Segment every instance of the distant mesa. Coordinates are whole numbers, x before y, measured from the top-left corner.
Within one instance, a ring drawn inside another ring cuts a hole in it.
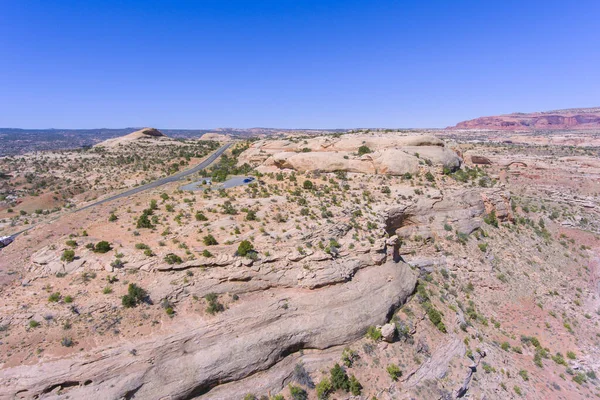
[[[449,127],[449,129],[467,129],[471,130],[475,129],[488,130],[517,131],[550,130],[573,130],[596,129],[600,128],[600,108],[577,108],[575,109],[569,109],[530,113],[518,113],[496,116],[481,117],[467,121],[459,122],[455,127]]]
[[[164,134],[155,128],[151,128],[147,127],[123,136],[106,140],[102,142],[97,144],[96,146],[108,147],[112,147],[138,141],[161,141],[169,138]]]
[[[232,140],[230,135],[212,132],[210,132],[203,134],[200,138],[200,140],[221,141],[228,141]]]

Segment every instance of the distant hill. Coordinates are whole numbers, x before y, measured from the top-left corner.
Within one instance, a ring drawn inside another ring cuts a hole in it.
[[[467,121],[459,122],[455,127],[449,127],[449,129],[481,129],[515,131],[544,130],[567,130],[576,129],[580,130],[587,129],[600,129],[600,108],[574,108],[568,109],[529,113],[514,113],[505,115],[481,117]]]
[[[167,136],[160,131],[154,128],[144,128],[139,130],[120,137],[108,139],[102,142],[97,144],[96,146],[100,146],[111,147],[138,141],[155,141],[170,140]]]

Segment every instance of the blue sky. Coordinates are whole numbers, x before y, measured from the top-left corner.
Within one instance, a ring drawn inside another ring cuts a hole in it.
[[[262,127],[303,128],[400,127],[443,127],[478,116],[574,107],[600,106],[600,0],[560,1],[379,1],[353,0],[201,1],[57,1],[0,0],[0,127],[45,128],[82,128],[148,126],[167,128]]]

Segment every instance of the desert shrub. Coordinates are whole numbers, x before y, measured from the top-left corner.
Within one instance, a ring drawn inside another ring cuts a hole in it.
[[[127,308],[136,307],[139,303],[144,302],[147,298],[147,293],[145,290],[133,283],[128,285],[128,294],[122,297],[122,305]]]
[[[517,395],[521,396],[522,395],[522,391],[520,387],[515,385],[513,389]]]
[[[203,256],[208,258],[213,257],[212,253],[206,249],[205,248],[202,252],[202,254]]]
[[[207,221],[208,219],[202,212],[198,211],[195,215],[195,219],[198,221]]]
[[[332,386],[330,380],[326,377],[325,377],[316,385],[316,389],[317,397],[320,400],[324,400],[328,399],[329,395],[332,391]]]
[[[30,320],[29,323],[29,327],[31,328],[35,328],[39,326],[40,324],[40,323],[34,320]]]
[[[306,400],[308,399],[308,395],[306,391],[300,387],[296,386],[290,384],[289,386],[290,394],[293,400]]]
[[[386,369],[389,375],[393,381],[397,381],[399,377],[403,376],[402,375],[402,372],[400,368],[395,364],[389,364]]]
[[[61,296],[62,295],[58,292],[55,292],[50,295],[48,299],[49,302],[58,302],[60,300]]]
[[[442,318],[441,313],[430,304],[429,303],[426,307],[427,314],[430,320],[438,329],[439,330],[444,333],[447,333],[447,330],[442,320]]]
[[[307,190],[312,190],[314,186],[312,182],[309,180],[305,180],[303,183],[303,188]]]
[[[253,210],[248,210],[245,219],[248,221],[253,221],[257,220],[256,212]]]
[[[97,253],[106,253],[112,249],[111,244],[106,241],[99,241],[94,247],[93,251]]]
[[[109,222],[113,222],[118,220],[118,217],[113,213],[111,213],[108,219]]]
[[[73,340],[71,338],[67,337],[63,337],[61,341],[61,345],[65,347],[71,347],[73,344]]]
[[[339,389],[343,390],[347,392],[349,389],[349,379],[347,374],[343,368],[338,364],[336,363],[330,371],[330,377],[331,385],[334,391]]]
[[[68,295],[64,297],[64,302],[67,303],[72,303],[73,301],[73,297],[69,295]]]
[[[210,293],[205,296],[205,300],[207,301],[208,305],[206,311],[212,315],[216,314],[216,313],[224,311],[224,306],[220,303],[218,301],[218,295],[215,293]]]
[[[377,328],[374,326],[369,326],[367,330],[366,336],[371,339],[375,341],[377,341],[381,339],[382,335],[381,330]]]
[[[137,243],[135,246],[135,248],[141,250],[145,250],[150,248],[149,246],[143,243]]]
[[[587,381],[586,375],[584,373],[580,372],[579,372],[572,377],[573,381],[581,385]]]
[[[357,396],[361,394],[362,390],[363,387],[354,375],[351,375],[349,379],[349,390],[352,395]]]
[[[524,381],[528,381],[529,380],[528,373],[526,370],[521,370],[520,369],[519,374],[522,378]]]
[[[175,264],[181,264],[182,262],[182,258],[177,255],[173,253],[169,253],[164,257],[164,261],[168,264],[170,265]]]
[[[570,351],[567,352],[567,357],[570,359],[575,360],[576,358],[576,354],[574,352]]]
[[[151,222],[147,214],[144,212],[138,219],[136,225],[137,229],[146,228],[150,229],[154,227]]]
[[[209,234],[205,236],[204,235],[203,242],[206,246],[217,245],[218,243],[217,241],[212,234]]]
[[[358,148],[358,155],[361,156],[365,154],[368,154],[372,152],[370,148],[368,146],[364,145],[363,145]]]
[[[78,243],[74,240],[70,239],[72,240],[68,240],[65,242],[67,246],[69,246],[73,248],[77,247],[78,245]]]
[[[495,210],[492,210],[489,214],[485,215],[483,219],[486,224],[493,226],[497,228],[498,226],[498,221],[496,215]]]
[[[66,262],[68,263],[73,261],[75,257],[75,253],[74,250],[69,249],[65,249],[61,257],[61,260]]]
[[[238,246],[237,255],[244,257],[248,255],[254,250],[253,246],[251,242],[247,240],[243,240]]]
[[[433,174],[429,171],[425,174],[425,178],[430,182],[434,182],[435,180],[435,178]]]
[[[342,360],[345,366],[350,368],[359,357],[358,353],[348,347],[347,347],[343,350],[342,355]]]

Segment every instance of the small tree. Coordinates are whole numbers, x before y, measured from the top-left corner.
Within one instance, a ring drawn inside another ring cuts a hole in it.
[[[153,228],[153,226],[149,218],[148,219],[148,214],[144,213],[138,218],[136,226],[138,229],[145,228],[149,228],[147,229]]]
[[[337,363],[336,363],[334,367],[330,370],[331,380],[331,384],[334,391],[341,389],[347,392],[349,389],[349,379],[347,374],[343,368]]]
[[[75,257],[75,253],[74,250],[69,249],[65,249],[61,257],[61,260],[66,262],[68,263],[73,261]]]
[[[215,245],[219,244],[212,234],[207,234],[209,235],[204,236],[203,241],[204,244],[208,246]]]
[[[174,264],[181,264],[182,262],[182,258],[177,255],[173,253],[170,253],[166,255],[164,259],[166,263],[171,265]]]
[[[195,219],[198,221],[207,221],[208,219],[202,212],[198,211],[195,215]]]
[[[131,308],[136,306],[140,303],[146,300],[147,296],[147,292],[145,290],[133,283],[128,285],[128,294],[122,297],[122,305],[127,308]]]
[[[239,245],[238,247],[237,254],[240,256],[244,257],[254,250],[253,246],[251,242],[247,240],[243,240]]]
[[[370,148],[368,146],[364,145],[363,145],[359,147],[358,151],[358,155],[361,156],[365,154],[371,153],[372,152]]]
[[[94,248],[94,252],[99,253],[106,253],[112,249],[111,244],[106,241],[101,241],[97,243]]]
[[[312,182],[309,180],[305,180],[303,183],[303,188],[307,190],[312,190],[314,186]]]

